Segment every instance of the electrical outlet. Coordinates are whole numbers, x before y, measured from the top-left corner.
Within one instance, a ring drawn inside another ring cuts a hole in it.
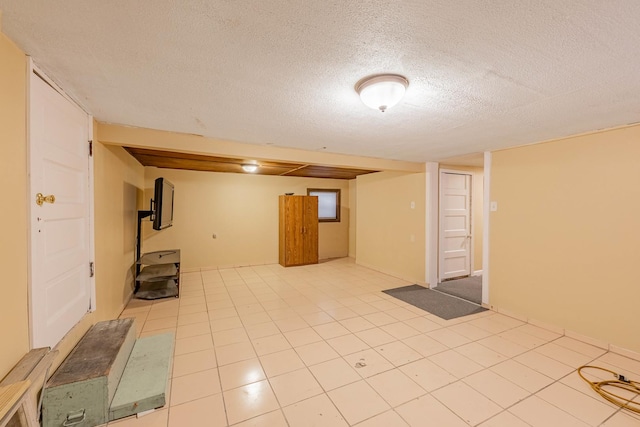
[[[410,207],[411,209],[415,209],[415,201],[411,201],[410,203]]]
[[[490,211],[494,212],[498,210],[498,202],[496,201],[492,201],[490,204]]]

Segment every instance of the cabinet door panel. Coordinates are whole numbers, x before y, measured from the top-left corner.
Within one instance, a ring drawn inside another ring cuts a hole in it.
[[[318,263],[318,200],[317,196],[309,196],[305,198],[303,226],[304,228],[304,240],[303,244],[304,260],[305,265],[306,264]]]
[[[288,241],[287,248],[287,265],[298,265],[304,263],[304,256],[303,249],[304,245],[303,224],[303,199],[300,197],[289,197],[289,207],[286,215],[288,224],[287,229],[287,237]]]

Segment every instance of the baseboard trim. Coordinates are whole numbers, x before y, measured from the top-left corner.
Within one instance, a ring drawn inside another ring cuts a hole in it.
[[[361,262],[356,261],[357,266],[358,265],[389,276],[394,278],[408,282],[412,284],[418,284],[422,286],[429,287],[431,286],[427,282],[420,280],[416,280],[415,278],[411,278],[403,277],[394,272],[385,271],[376,266]]]
[[[481,269],[479,270],[475,270],[472,274],[472,276],[481,276],[483,274],[483,270]]]
[[[501,309],[492,305],[490,306],[485,306],[492,311],[527,323],[550,331],[602,349],[640,362],[640,352],[635,351],[598,339],[591,337],[545,322],[519,315],[508,310]]]
[[[565,330],[565,336],[569,337],[576,340],[583,342],[602,349],[608,350],[610,346],[607,342],[600,340],[574,332],[569,330]]]
[[[633,351],[617,346],[618,345],[609,344],[609,351],[637,361],[640,361],[640,352],[637,352]]]
[[[187,273],[200,272],[218,270],[237,268],[252,267],[270,265],[279,265],[278,259],[272,261],[258,262],[254,263],[242,264],[233,264],[212,266],[190,267],[186,268],[182,267],[180,272]],[[351,258],[347,256],[330,256],[332,257],[319,258],[319,263],[340,259]]]

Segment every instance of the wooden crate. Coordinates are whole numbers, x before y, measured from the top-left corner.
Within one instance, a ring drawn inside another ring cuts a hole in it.
[[[90,427],[107,423],[109,419],[109,408],[129,357],[136,340],[136,329],[133,318],[106,321],[95,324],[84,336],[50,379],[44,391],[43,406],[43,427],[61,427],[64,423],[78,427]]]

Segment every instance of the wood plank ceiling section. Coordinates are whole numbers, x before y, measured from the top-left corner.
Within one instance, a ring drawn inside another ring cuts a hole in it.
[[[184,153],[128,147],[123,148],[144,166],[152,166],[160,168],[215,172],[240,173],[247,173],[242,168],[243,164],[259,164],[258,170],[253,174],[285,176],[342,179],[350,180],[360,175],[377,172],[378,170],[314,165],[301,163],[253,160]]]

